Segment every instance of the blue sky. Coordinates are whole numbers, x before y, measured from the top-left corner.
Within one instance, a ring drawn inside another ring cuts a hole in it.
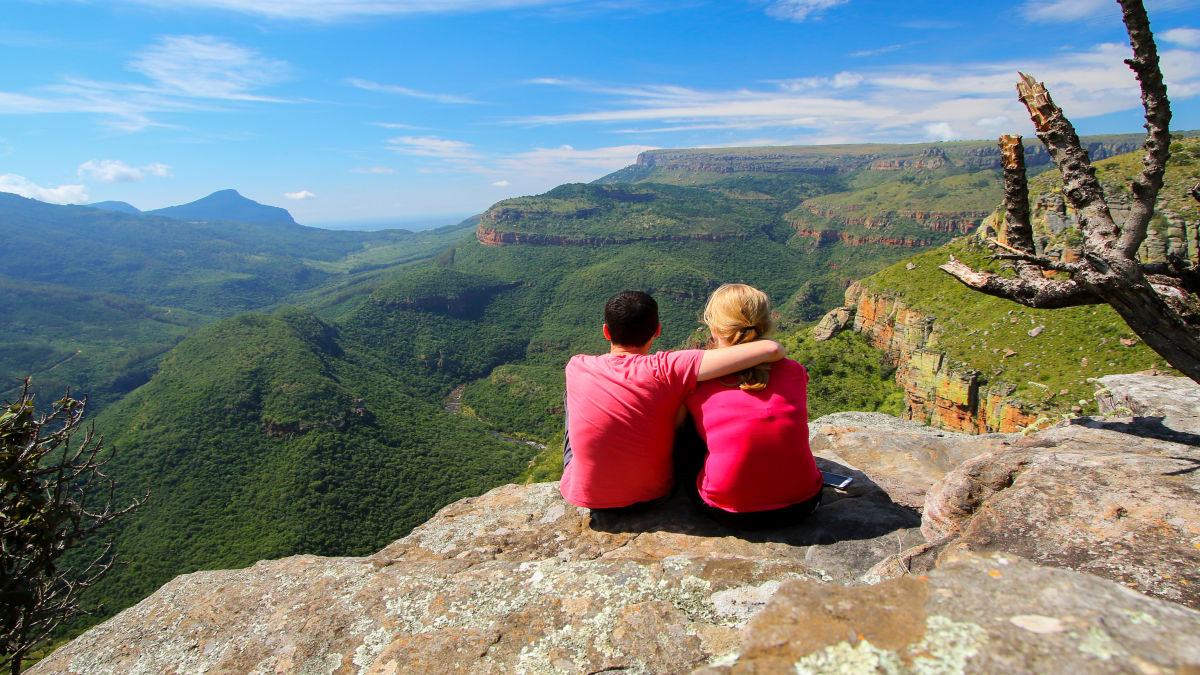
[[[866,0],[340,0],[5,0],[0,36],[0,189],[60,204],[120,199],[145,210],[191,201],[219,189],[234,188],[254,200],[286,208],[309,225],[469,215],[507,197],[539,193],[565,182],[589,181],[634,162],[638,153],[650,148],[976,139],[1033,131],[1013,91],[1018,69],[1043,80],[1082,133],[1140,132],[1140,104],[1134,79],[1122,62],[1129,50],[1115,1],[1105,0],[910,2]],[[1200,0],[1159,0],[1148,4],[1171,94],[1175,129],[1200,129]]]

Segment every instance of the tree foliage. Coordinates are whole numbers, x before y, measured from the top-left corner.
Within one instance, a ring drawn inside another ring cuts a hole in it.
[[[95,436],[92,428],[81,429],[86,402],[66,396],[54,403],[49,414],[37,417],[27,383],[19,399],[0,412],[0,665],[7,665],[13,675],[20,673],[24,656],[41,644],[60,623],[77,615],[90,613],[79,605],[79,594],[94,583],[114,565],[106,544],[98,555],[77,566],[63,565],[62,555],[112,520],[137,508],[141,502],[137,498],[124,508],[114,508],[113,481],[100,471],[112,456],[104,451],[102,439]]]
[[[1120,226],[1114,219],[1105,191],[1072,125],[1041,83],[1022,73],[1017,87],[1020,100],[1026,105],[1038,135],[1062,173],[1064,197],[1079,215],[1082,253],[1078,260],[1057,260],[1037,253],[1032,233],[1023,147],[1019,135],[1000,138],[1005,168],[1006,242],[993,242],[1005,251],[994,257],[1015,263],[1016,278],[975,269],[953,258],[941,268],[975,290],[1037,308],[1053,308],[1093,304],[1110,304],[1145,343],[1187,376],[1200,383],[1200,266],[1180,255],[1169,255],[1165,262],[1142,263],[1137,256],[1152,220],[1170,150],[1170,107],[1155,44],[1142,0],[1119,0],[1134,56],[1126,61],[1140,82],[1147,132],[1142,173],[1130,184],[1129,214]]]

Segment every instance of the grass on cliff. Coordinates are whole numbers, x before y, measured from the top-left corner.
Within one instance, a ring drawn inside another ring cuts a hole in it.
[[[874,217],[906,211],[933,213],[986,213],[994,209],[1003,199],[999,170],[989,170],[964,173],[960,170],[944,169],[909,169],[899,172],[864,172],[860,180],[876,183],[869,179],[875,174],[885,174],[877,177],[881,182],[858,189],[813,198],[797,209],[806,211],[808,206],[834,210],[855,217]],[[794,212],[787,216],[792,219]]]
[[[1159,196],[1155,208],[1168,211],[1191,222],[1200,221],[1200,206],[1188,193],[1200,180],[1200,136],[1175,137],[1170,144],[1171,156],[1164,173],[1164,184]],[[1132,178],[1142,171],[1142,152],[1133,152],[1094,162],[1096,174],[1109,196],[1129,196],[1129,186]],[[1040,196],[1062,186],[1061,173],[1056,169],[1038,175],[1029,181],[1031,202],[1035,203]]]
[[[980,371],[985,384],[1009,383],[1018,387],[1014,395],[1050,413],[1065,412],[1077,405],[1094,412],[1093,387],[1087,379],[1154,368],[1169,370],[1164,360],[1138,340],[1129,347],[1122,342],[1137,339],[1122,319],[1107,305],[1051,309],[1033,309],[970,290],[937,267],[952,255],[977,269],[999,270],[986,248],[974,243],[974,237],[962,237],[940,248],[916,255],[861,281],[871,292],[896,297],[915,310],[936,318],[938,327],[928,347],[943,350],[951,360]],[[1042,332],[1034,337],[1029,334],[1040,327]]]

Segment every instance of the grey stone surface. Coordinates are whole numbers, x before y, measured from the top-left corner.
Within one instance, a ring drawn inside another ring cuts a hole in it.
[[[500,487],[482,496],[453,503],[403,539],[368,558],[295,557],[259,563],[247,569],[196,573],[177,577],[147,599],[88,632],[39,663],[31,673],[399,673],[404,672],[539,673],[621,671],[649,673],[686,672],[736,651],[741,627],[789,579],[853,583],[876,561],[903,546],[921,542],[914,513],[889,503],[885,494],[864,479],[856,491],[829,495],[828,503],[805,525],[744,535],[717,526],[679,497],[654,510],[631,516],[596,515],[563,502],[556,483]]]
[[[1177,432],[1188,434],[1200,434],[1200,385],[1187,378],[1143,373],[1104,376],[1098,379],[1096,397],[1102,413],[1113,413],[1128,409],[1134,416],[1160,418],[1163,425]]]
[[[919,422],[899,419],[885,414],[855,412],[826,415],[810,423],[810,447],[815,455],[841,463],[863,472],[877,484],[897,503],[916,509],[922,509],[928,488],[963,462],[985,452],[994,450],[1018,436],[1010,434],[971,435],[932,428]]]
[[[868,587],[831,587],[802,580],[787,581],[743,631],[741,652],[733,659],[697,671],[706,675],[756,673],[1143,673],[1194,672],[1200,663],[1200,613],[1135,593],[1110,582],[1064,570],[1038,567],[1009,554],[976,555],[959,553],[927,575],[903,577]]]
[[[1041,564],[1070,568],[1116,581],[1139,591],[1188,606],[1200,607],[1200,447],[1153,437],[1162,427],[1153,420],[1102,420],[1083,418],[1045,430],[965,462],[928,490],[921,528],[929,542],[905,553],[902,566],[872,571],[882,576],[906,569],[929,569],[953,550],[1002,550]]]

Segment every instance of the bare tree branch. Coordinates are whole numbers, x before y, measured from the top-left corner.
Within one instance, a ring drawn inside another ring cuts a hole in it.
[[[991,296],[1012,300],[1026,306],[1037,308],[1056,308],[1085,305],[1100,304],[1104,301],[1089,291],[1086,287],[1071,280],[1028,279],[1022,278],[1015,279],[1006,277],[988,271],[977,271],[951,256],[951,261],[938,267],[971,288]]]
[[[1041,256],[1031,255],[1019,253],[1009,253],[1005,254],[995,254],[991,256],[992,259],[1001,260],[1008,260],[1024,262],[1036,267],[1034,269],[1039,271],[1039,276],[1042,276],[1039,270],[1047,270],[1071,273],[1078,272],[1080,266],[1076,263],[1064,263]],[[1036,276],[1032,278],[1036,281]]]
[[[1140,85],[1142,100],[1145,112],[1147,134],[1142,174],[1130,186],[1134,199],[1119,242],[1119,250],[1128,258],[1135,259],[1139,248],[1146,235],[1147,226],[1154,212],[1156,198],[1163,184],[1163,176],[1169,156],[1171,111],[1147,14],[1141,0],[1119,0],[1134,56],[1125,61],[1135,73]]]
[[[1004,234],[1009,244],[995,243],[1010,249],[1013,253],[1033,256],[1036,252],[1030,220],[1030,212],[1028,188],[1022,139],[1020,135],[1004,135],[999,138],[1004,174],[1004,203],[1005,221]],[[1037,279],[1043,276],[1040,267],[1030,259],[1023,257],[1012,258],[1018,261],[1016,267],[1019,277],[1027,279]]]
[[[1058,106],[1054,104],[1043,84],[1026,74],[1019,73],[1021,79],[1017,84],[1019,98],[1027,107],[1039,138],[1047,148],[1052,158],[1062,173],[1064,194],[1069,203],[1079,213],[1084,239],[1084,250],[1107,251],[1113,247],[1118,231],[1107,205],[1102,187],[1096,177],[1089,157],[1083,147],[1073,126]]]

